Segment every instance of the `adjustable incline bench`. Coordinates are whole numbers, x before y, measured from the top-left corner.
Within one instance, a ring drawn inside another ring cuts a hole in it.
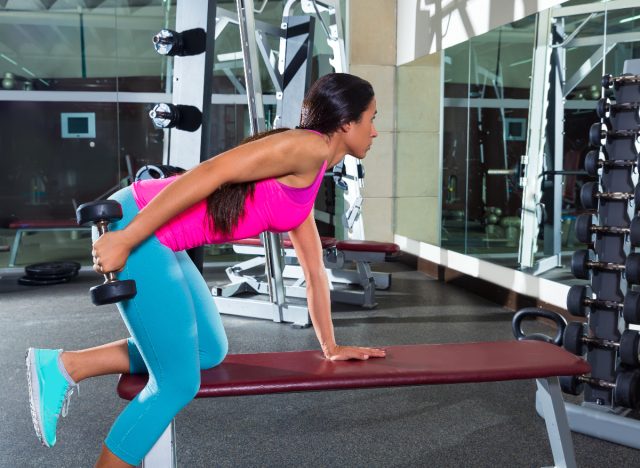
[[[573,444],[557,376],[590,373],[590,366],[587,362],[557,346],[539,341],[515,341],[450,344],[411,345],[386,347],[387,358],[372,358],[366,361],[345,361],[333,362],[325,359],[320,351],[309,351],[229,355],[219,366],[201,373],[201,386],[196,398],[255,395],[276,393],[354,389],[381,387],[468,383],[528,379],[536,379],[555,467],[576,467]],[[175,438],[175,426],[173,421],[146,457],[142,466],[160,468],[176,467]],[[131,400],[143,389],[147,381],[147,375],[127,375],[120,376],[117,393],[124,399]]]
[[[332,237],[320,237],[323,251],[323,258],[331,288],[330,294],[333,301],[358,305],[367,308],[373,308],[377,306],[375,295],[375,290],[387,290],[391,284],[391,273],[371,272],[370,263],[379,263],[396,260],[400,253],[399,245],[393,243],[361,240],[349,240],[339,241]],[[261,239],[256,237],[233,242],[232,247],[236,253],[257,256],[225,269],[231,283],[213,288],[212,293],[217,296],[230,297],[246,292],[261,294],[268,294],[268,285],[266,281],[245,272],[265,265],[265,254]],[[285,258],[283,277],[296,280],[294,284],[285,287],[286,297],[306,298],[303,272],[297,261],[297,257],[291,241],[288,236],[282,235],[282,242]],[[333,286],[337,283],[356,286],[360,289],[337,289]],[[352,265],[356,269],[346,269]]]

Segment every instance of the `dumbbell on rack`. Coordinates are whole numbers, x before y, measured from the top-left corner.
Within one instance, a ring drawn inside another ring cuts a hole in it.
[[[152,39],[156,52],[161,55],[174,56],[187,56],[198,55],[206,50],[206,32],[201,28],[186,30],[180,33],[167,29],[160,30]]]
[[[632,84],[640,84],[640,76],[632,74],[626,74],[616,77],[610,74],[607,74],[602,77],[601,83],[603,88],[608,89],[612,86],[617,89],[621,86]]]
[[[635,129],[619,130],[615,131],[609,130],[605,123],[596,122],[590,127],[589,136],[589,141],[591,145],[596,147],[603,146],[609,141],[613,139],[624,138],[638,138],[640,135],[640,129]]]
[[[598,116],[602,119],[609,119],[613,115],[619,112],[629,112],[631,111],[636,112],[636,116],[640,117],[640,103],[625,103],[615,104],[611,103],[610,99],[606,98],[601,98],[598,102],[596,111]]]
[[[605,168],[622,167],[633,168],[637,166],[637,160],[612,160],[604,159],[600,157],[602,153],[596,150],[591,150],[585,156],[584,167],[587,173],[592,176],[597,176],[599,168]]]
[[[565,329],[563,339],[563,347],[572,353],[579,356],[583,356],[589,346],[601,348],[613,349],[617,349],[621,362],[629,366],[635,367],[640,364],[640,333],[634,330],[627,329],[623,331],[619,342],[593,337],[589,336],[587,324],[579,322],[570,322]]]
[[[100,236],[108,232],[108,223],[121,219],[123,215],[121,205],[117,202],[113,200],[103,200],[83,204],[78,207],[76,211],[78,225],[84,225],[90,223],[94,223]],[[137,293],[136,285],[134,280],[117,280],[114,272],[109,272],[104,274],[105,282],[90,289],[92,301],[95,305],[101,305],[114,303],[133,298]]]
[[[628,255],[624,265],[610,262],[600,262],[593,259],[594,252],[589,249],[581,249],[575,251],[572,257],[571,264],[571,271],[576,278],[585,279],[590,279],[590,270],[597,270],[619,272],[624,273],[628,283],[636,284],[640,284],[640,253],[631,253]]]
[[[617,374],[615,383],[599,379],[595,379],[587,376],[561,376],[559,380],[562,391],[569,394],[578,395],[583,392],[584,383],[596,387],[613,389],[613,399],[615,404],[621,406],[634,409],[637,409],[640,401],[640,370],[621,372]]]
[[[582,185],[580,192],[580,199],[582,204],[585,209],[593,210],[597,209],[599,199],[610,200],[628,201],[640,197],[640,186],[637,185],[633,193],[623,192],[601,192],[599,191],[597,182],[588,182]]]
[[[572,315],[576,316],[585,317],[591,313],[591,307],[595,308],[622,311],[623,317],[627,323],[636,324],[640,324],[640,293],[633,291],[627,291],[623,303],[615,301],[597,299],[593,299],[593,292],[590,286],[584,285],[574,285],[570,287],[567,297],[567,309]]]
[[[149,112],[149,117],[151,118],[154,125],[157,129],[172,128],[192,132],[196,131],[202,123],[202,113],[197,107],[188,105],[177,105],[166,103],[158,103]]]
[[[576,219],[575,230],[577,239],[582,243],[588,244],[592,243],[592,234],[597,233],[611,235],[618,235],[629,236],[629,240],[632,247],[640,247],[640,218],[636,216],[632,220],[629,227],[602,226],[594,225],[592,214],[586,213],[579,215]]]

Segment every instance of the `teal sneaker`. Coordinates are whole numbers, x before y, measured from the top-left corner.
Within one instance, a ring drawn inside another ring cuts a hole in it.
[[[26,359],[30,406],[33,425],[37,436],[44,446],[51,447],[56,443],[56,428],[60,415],[66,416],[70,397],[77,386],[70,384],[58,367],[58,357],[62,350],[28,348]]]

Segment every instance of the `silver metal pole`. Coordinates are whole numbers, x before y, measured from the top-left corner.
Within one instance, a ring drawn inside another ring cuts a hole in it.
[[[247,94],[251,133],[256,134],[266,129],[257,51],[253,0],[236,0],[244,64],[245,82]],[[285,297],[280,254],[281,249],[279,235],[271,233],[262,233],[262,239],[265,249],[266,271],[268,279],[270,301],[277,306],[278,316],[273,321],[283,322],[283,308],[285,304]]]

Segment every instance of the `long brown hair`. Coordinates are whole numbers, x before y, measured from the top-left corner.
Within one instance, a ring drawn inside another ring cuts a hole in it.
[[[350,122],[359,122],[363,113],[371,102],[374,96],[373,88],[369,82],[354,75],[343,73],[331,73],[320,78],[314,83],[305,96],[303,103],[299,128],[313,130],[329,136]],[[253,197],[255,190],[255,181],[235,184],[225,184],[211,194],[207,199],[207,212],[215,230],[225,235],[231,234],[245,212],[245,200],[249,197]],[[260,133],[243,140],[242,144],[274,134],[289,130],[288,128],[281,128]]]
[[[229,184],[224,184],[207,197],[207,212],[209,220],[213,225],[213,228],[224,235],[230,235],[245,212],[245,200],[249,197],[253,198],[255,190],[256,181],[248,182]],[[242,145],[265,137],[271,135],[289,130],[289,128],[279,128],[256,134],[245,139],[240,144]]]

